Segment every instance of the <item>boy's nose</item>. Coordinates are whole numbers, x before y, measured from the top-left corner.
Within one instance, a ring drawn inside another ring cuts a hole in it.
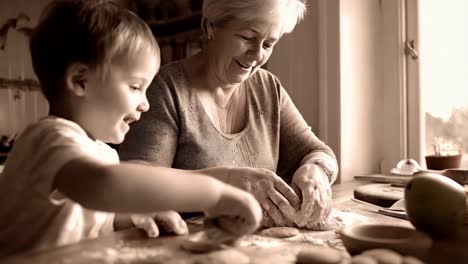
[[[150,106],[148,101],[145,95],[144,99],[139,105],[137,109],[139,111],[143,112],[147,112],[149,110]]]

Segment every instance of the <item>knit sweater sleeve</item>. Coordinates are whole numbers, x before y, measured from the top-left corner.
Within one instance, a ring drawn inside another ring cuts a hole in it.
[[[277,88],[280,102],[280,148],[278,168],[278,174],[287,180],[290,181],[295,171],[303,164],[307,162],[313,162],[317,160],[326,161],[330,166],[331,170],[329,178],[331,183],[335,180],[337,173],[337,162],[334,154],[330,147],[328,146],[313,133],[311,128],[306,122],[292,101],[286,90],[280,84],[279,80],[277,80]]]
[[[178,82],[177,75],[167,74],[173,67],[167,67],[167,70],[163,69],[157,75],[148,89],[147,94],[148,100],[150,104],[150,108],[148,112],[142,114],[141,119],[132,126],[124,141],[119,148],[119,152],[121,160],[143,160],[153,164],[167,167],[171,167],[177,150],[177,143],[179,132],[179,117],[177,103],[176,87]]]

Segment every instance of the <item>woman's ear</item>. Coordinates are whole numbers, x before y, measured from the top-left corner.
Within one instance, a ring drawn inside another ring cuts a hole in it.
[[[65,75],[65,83],[67,91],[72,93],[77,96],[82,96],[86,95],[86,87],[88,82],[87,75],[89,71],[89,67],[84,64],[80,63],[73,63],[68,66]]]

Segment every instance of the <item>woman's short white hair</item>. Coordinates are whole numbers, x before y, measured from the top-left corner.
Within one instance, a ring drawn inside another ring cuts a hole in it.
[[[258,16],[258,12],[271,12],[280,10],[281,14],[280,19],[283,19],[283,24],[282,33],[290,33],[294,28],[304,17],[306,13],[306,0],[204,0],[202,11],[203,16],[201,26],[204,33],[206,34],[206,27],[207,23],[211,23],[215,25],[222,25],[234,21],[244,23],[248,23],[255,20]]]

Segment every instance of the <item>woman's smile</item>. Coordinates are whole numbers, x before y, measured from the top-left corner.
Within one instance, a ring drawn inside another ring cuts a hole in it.
[[[250,66],[246,64],[244,64],[240,62],[237,60],[235,60],[236,62],[241,68],[250,70],[251,66]]]

